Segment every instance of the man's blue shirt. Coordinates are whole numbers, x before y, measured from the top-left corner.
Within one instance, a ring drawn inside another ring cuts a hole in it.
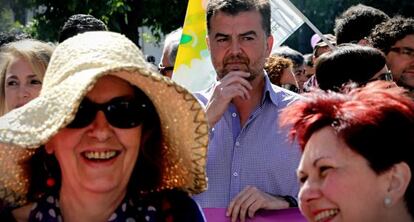
[[[207,162],[208,190],[193,197],[204,208],[226,208],[231,200],[248,185],[254,186],[263,191],[275,195],[288,195],[296,197],[298,193],[298,182],[295,174],[300,158],[300,151],[298,145],[289,141],[287,135],[287,129],[279,129],[279,112],[301,96],[272,84],[265,74],[265,85],[262,100],[259,106],[253,111],[243,127],[240,123],[240,118],[235,106],[231,103],[221,118],[210,131]],[[200,101],[206,104],[210,97],[212,92],[209,90],[204,93],[196,94]]]

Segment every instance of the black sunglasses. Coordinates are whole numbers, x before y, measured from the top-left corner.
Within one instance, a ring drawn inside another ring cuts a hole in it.
[[[389,71],[384,73],[383,73],[374,78],[370,79],[369,82],[375,81],[378,80],[389,81],[393,81],[393,77],[391,72]]]
[[[113,127],[125,129],[133,128],[138,126],[142,123],[145,118],[145,114],[147,111],[147,103],[143,102],[139,102],[135,99],[128,99],[120,97],[110,101],[106,103],[101,104],[95,103],[86,98],[80,104],[74,120],[66,127],[71,128],[82,128],[87,126],[93,122],[95,118],[98,111],[103,111],[107,120]]]

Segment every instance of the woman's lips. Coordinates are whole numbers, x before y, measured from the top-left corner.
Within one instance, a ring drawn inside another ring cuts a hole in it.
[[[313,213],[314,217],[314,221],[319,222],[324,222],[329,220],[336,216],[339,212],[339,209],[335,208],[336,209],[327,209],[319,210]]]
[[[87,151],[81,152],[81,156],[87,160],[90,161],[97,161],[95,162],[107,161],[115,158],[122,152],[115,150],[106,150],[102,151]]]

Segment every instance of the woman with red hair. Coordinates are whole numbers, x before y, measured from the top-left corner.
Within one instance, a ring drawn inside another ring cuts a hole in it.
[[[303,152],[297,174],[300,182],[299,205],[302,214],[310,221],[413,221],[414,213],[414,186],[412,176],[414,168],[414,157],[411,153],[414,146],[414,103],[406,94],[404,90],[381,81],[376,81],[362,88],[351,89],[344,93],[318,91],[305,95],[305,99],[301,100],[286,108],[282,114],[281,121],[284,126],[292,126],[290,133],[292,139],[297,138]]]

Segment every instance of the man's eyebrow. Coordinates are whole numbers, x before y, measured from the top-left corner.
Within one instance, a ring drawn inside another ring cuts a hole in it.
[[[256,32],[252,30],[253,31],[248,31],[244,33],[239,34],[239,36],[247,36],[252,35],[257,36],[257,33]],[[231,35],[222,33],[216,33],[214,37],[216,38],[223,37],[228,37]]]
[[[229,35],[228,34],[220,33],[216,33],[214,37],[216,38],[223,37],[228,37]]]
[[[256,32],[252,30],[253,31],[244,32],[246,33],[242,33],[238,36],[244,36],[253,35],[257,36],[257,33]]]

